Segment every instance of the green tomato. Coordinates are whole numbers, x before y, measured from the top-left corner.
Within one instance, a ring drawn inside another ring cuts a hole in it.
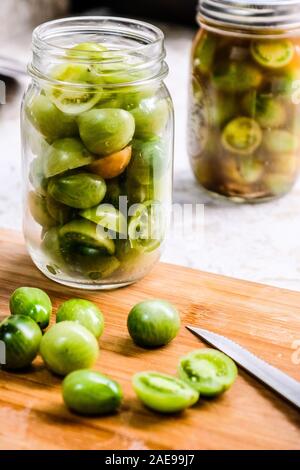
[[[294,135],[288,131],[284,130],[277,129],[275,130],[269,130],[265,131],[264,136],[264,145],[268,152],[276,154],[281,153],[287,154],[294,152],[298,150],[299,146],[299,140],[296,135]]]
[[[59,110],[66,114],[75,115],[88,111],[96,105],[102,97],[103,91],[98,85],[99,83],[99,78],[96,73],[94,68],[88,65],[80,64],[64,64],[55,67],[51,74],[52,78],[58,82],[57,84],[46,87],[45,91],[50,100],[54,103]],[[60,85],[59,82],[65,82]],[[82,85],[81,87],[77,86],[80,84]]]
[[[119,151],[126,147],[132,139],[135,131],[135,122],[133,116],[128,112],[122,109],[95,109],[81,115],[78,119],[80,135],[83,142],[90,151],[98,155],[103,156],[109,155]]]
[[[186,382],[197,391],[201,395],[210,397],[220,395],[231,387],[235,380],[238,372],[235,363],[227,356],[221,352],[213,349],[204,348],[192,352],[180,360],[179,369],[179,377]]]
[[[100,373],[88,370],[80,370],[71,373],[63,380],[63,398],[66,405],[71,410],[83,415],[102,415],[115,412],[120,406],[123,396],[122,389],[118,383],[101,374]]]
[[[271,95],[258,94],[258,96],[256,91],[251,91],[245,95],[242,101],[242,106],[245,112],[252,118],[256,120],[259,125],[263,128],[275,128],[283,126],[285,123],[287,118],[287,114],[284,106],[276,98]]]
[[[172,376],[156,372],[147,371],[136,374],[133,378],[132,384],[135,391],[140,400],[149,408],[160,413],[176,413],[194,405],[199,399],[199,393],[185,382]]]
[[[199,72],[206,74],[210,73],[215,57],[216,52],[218,44],[218,39],[216,35],[210,33],[210,32],[203,31],[194,53],[194,65]]]
[[[68,246],[66,247],[73,246],[84,245],[88,247],[95,248],[102,251],[102,253],[113,255],[115,252],[115,245],[113,240],[104,234],[102,230],[97,230],[97,225],[87,220],[82,219],[78,219],[70,222],[64,226],[59,230],[59,234],[60,238],[62,244]]]
[[[84,218],[93,222],[99,226],[99,225],[105,229],[116,233],[127,234],[127,223],[126,219],[123,214],[119,211],[113,206],[109,204],[103,204],[80,212],[80,216]]]
[[[135,132],[135,138],[141,139],[145,139],[153,137],[161,134],[166,127],[169,117],[170,113],[168,101],[165,99],[158,99],[154,97],[154,98],[144,100],[139,103],[138,107],[131,110],[131,114],[132,114],[135,120],[136,129]]]
[[[60,203],[53,198],[48,194],[46,196],[46,204],[48,212],[50,215],[58,224],[63,225],[65,224],[72,219],[74,214],[74,210],[68,206],[65,205]]]
[[[41,195],[45,195],[47,191],[47,186],[48,182],[45,176],[44,171],[44,158],[42,157],[37,157],[32,160],[32,161],[30,165],[29,176],[29,180],[36,192],[40,194]]]
[[[40,353],[47,367],[56,374],[64,376],[73,371],[92,367],[94,364],[99,354],[99,350],[98,343],[94,335],[88,330],[80,324],[70,321],[66,321],[56,324],[46,332],[42,339],[40,346]]]
[[[104,201],[105,202],[109,204],[111,204],[115,207],[119,207],[120,199],[121,195],[122,196],[126,197],[126,193],[121,182],[120,182],[118,178],[113,178],[115,179],[108,180],[106,181],[107,189],[106,195]]]
[[[251,53],[254,60],[260,65],[264,67],[272,69],[276,69],[284,67],[288,65],[292,60],[294,56],[295,52],[294,46],[292,42],[288,39],[260,39],[252,42],[251,47]]]
[[[130,212],[130,221],[128,227],[128,234],[131,247],[143,253],[149,253],[159,248],[163,240],[165,231],[164,218],[164,214],[160,203],[152,201],[146,201],[145,203],[137,204],[136,207],[131,207]],[[131,213],[133,209],[135,210]]]
[[[80,324],[89,330],[96,338],[100,338],[103,333],[104,329],[104,320],[103,315],[99,308],[93,303],[89,301],[81,299],[70,299],[62,304],[59,308],[57,312],[56,321],[58,323],[64,321],[72,321],[76,322]]]
[[[263,162],[257,158],[249,158],[242,156],[237,163],[239,173],[242,181],[246,183],[251,184],[255,183],[261,179],[264,173],[265,168]]]
[[[120,266],[120,261],[114,256],[103,255],[103,250],[101,250],[83,245],[78,245],[63,252],[65,261],[71,271],[89,277],[92,281],[103,280],[109,278]]]
[[[57,201],[68,206],[79,209],[87,209],[96,206],[104,199],[106,192],[106,185],[104,180],[100,176],[89,173],[75,173],[77,174],[65,175],[53,178],[49,183],[48,188],[49,194]]]
[[[144,203],[147,201],[151,200],[160,199],[155,197],[155,193],[153,184],[145,185],[141,185],[137,183],[133,184],[132,180],[128,179],[128,188],[127,190],[129,206],[134,205],[132,204]]]
[[[47,257],[49,257],[51,261],[57,265],[58,268],[63,267],[64,261],[62,256],[60,240],[59,233],[59,227],[54,227],[45,232],[42,240],[41,247],[42,251],[44,252]]]
[[[56,225],[56,221],[52,218],[48,211],[47,206],[46,198],[42,195],[32,191],[28,195],[28,204],[31,214],[33,218],[38,224],[47,229]]]
[[[65,138],[57,141],[56,140],[48,150],[45,156],[44,163],[44,173],[47,178],[55,176],[61,173],[91,164],[96,158],[87,150],[79,139],[73,138]]]
[[[27,115],[34,126],[48,141],[53,142],[53,141],[62,138],[78,136],[78,127],[74,116],[70,116],[65,114],[58,109],[46,96],[39,95],[34,97],[31,101],[26,104],[26,111]]]
[[[166,345],[176,337],[179,331],[181,322],[179,314],[176,308],[168,302],[156,299],[142,302],[136,305],[129,314],[127,324],[128,330],[130,335],[136,344],[143,347],[158,347]]]
[[[289,192],[292,188],[295,182],[295,178],[294,176],[278,173],[270,173],[265,176],[263,181],[265,186],[270,193],[274,196],[278,197],[283,195]]]
[[[21,287],[14,291],[10,298],[10,311],[12,315],[21,315],[28,316],[34,320],[40,327],[42,330],[48,327],[52,310],[52,306],[51,301],[48,295],[42,290],[37,288],[25,287]]]
[[[211,104],[209,108],[209,121],[211,125],[220,128],[236,115],[237,111],[237,106],[236,101],[233,96],[217,93]],[[208,144],[212,143],[210,140]]]
[[[83,42],[85,43],[80,43],[74,46],[68,50],[67,54],[66,54],[68,58],[87,59],[93,61],[98,60],[102,60],[104,56],[103,53],[109,50],[102,44],[94,42]]]
[[[261,145],[263,136],[262,131],[259,125],[253,119],[245,117],[238,117],[228,123],[223,132],[222,137],[222,144],[224,148],[230,152],[235,154],[246,155],[250,155]]]
[[[251,64],[241,62],[227,61],[225,62],[219,62],[214,69],[213,74],[213,83],[218,90],[230,93],[243,93],[253,88],[257,88],[261,85],[263,78],[262,74],[258,68]]]
[[[160,139],[156,138],[149,141],[134,140],[132,147],[132,157],[128,169],[128,178],[133,181],[137,182],[142,185],[150,185],[154,179],[154,182],[161,177],[165,172],[168,166],[168,157],[165,143]]]
[[[5,368],[13,370],[21,369],[30,366],[32,362],[38,354],[42,335],[41,331],[37,323],[28,316],[18,315],[14,315],[4,320],[0,325],[0,340],[5,344]]]

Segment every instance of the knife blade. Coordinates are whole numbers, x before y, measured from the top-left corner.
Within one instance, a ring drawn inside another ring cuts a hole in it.
[[[299,409],[300,409],[300,382],[299,382],[281,371],[277,368],[269,364],[235,342],[223,336],[204,329],[187,326],[186,328],[195,335],[214,347],[218,349],[230,357],[242,368],[281,396]]]

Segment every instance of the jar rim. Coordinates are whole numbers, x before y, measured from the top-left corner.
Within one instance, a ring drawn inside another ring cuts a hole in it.
[[[92,29],[93,33],[104,31],[108,32],[110,30],[107,26],[118,25],[123,27],[123,33],[130,31],[130,26],[136,27],[135,34],[136,39],[143,40],[147,42],[136,47],[135,46],[134,51],[144,51],[147,47],[164,42],[164,33],[157,27],[149,23],[143,21],[126,18],[110,16],[83,16],[79,17],[71,17],[54,20],[43,23],[34,29],[32,37],[33,39],[33,47],[43,50],[51,50],[51,54],[59,56],[64,55],[69,48],[53,43],[50,39],[54,37],[54,34],[59,37],[65,36],[75,28],[77,33],[88,33],[89,29]],[[113,49],[116,51],[129,52],[133,51],[133,48],[124,48],[120,49]],[[78,50],[78,59],[80,59],[80,50]]]
[[[202,22],[221,27],[229,27],[233,29],[246,30],[252,32],[259,30],[265,29],[266,31],[279,29],[287,31],[293,31],[300,28],[300,18],[299,14],[300,0],[199,0],[198,9],[199,18]]]

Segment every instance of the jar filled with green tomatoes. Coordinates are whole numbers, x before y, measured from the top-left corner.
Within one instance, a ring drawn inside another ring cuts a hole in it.
[[[164,35],[159,29],[146,23],[127,19],[104,17],[85,17],[64,19],[43,24],[33,32],[33,57],[29,70],[32,80],[24,99],[22,110],[23,165],[24,175],[24,232],[28,250],[35,264],[49,278],[66,285],[92,289],[121,287],[132,283],[144,277],[159,259],[166,234],[171,208],[173,161],[173,110],[171,98],[164,83],[168,70],[165,60]]]
[[[191,164],[196,178],[204,190],[211,196],[236,202],[257,202],[271,200],[289,192],[295,183],[298,174],[300,146],[300,0],[254,0],[250,2],[243,0],[200,0],[198,12],[199,30],[195,38],[192,51],[188,135],[188,148]]]

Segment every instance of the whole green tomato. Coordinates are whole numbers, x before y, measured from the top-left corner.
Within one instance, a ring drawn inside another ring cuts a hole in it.
[[[22,315],[31,317],[40,327],[42,330],[48,327],[52,310],[52,304],[50,299],[48,295],[42,290],[37,288],[27,287],[20,287],[14,291],[10,298],[10,310],[12,315]]]
[[[40,328],[29,316],[19,315],[13,315],[4,320],[0,325],[0,341],[4,343],[5,347],[5,363],[4,367],[7,369],[15,370],[24,368],[30,366],[32,362],[38,354],[42,335]]]
[[[62,304],[59,308],[57,312],[56,322],[58,323],[64,321],[72,321],[76,322],[80,324],[86,328],[98,339],[103,333],[104,327],[104,320],[103,315],[99,308],[93,303],[87,300],[81,299],[70,299]]]

